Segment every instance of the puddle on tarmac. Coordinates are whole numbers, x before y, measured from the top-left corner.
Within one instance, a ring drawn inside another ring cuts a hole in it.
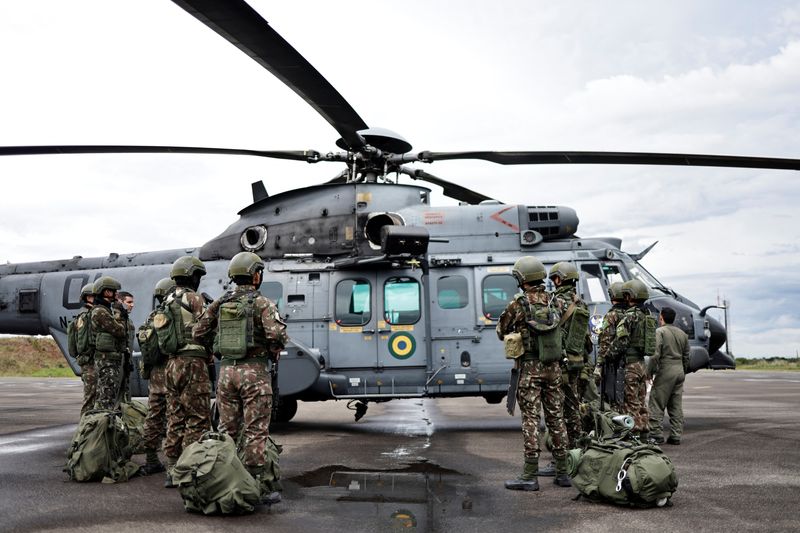
[[[449,517],[481,514],[480,498],[468,484],[470,477],[425,461],[419,461],[398,469],[379,471],[352,469],[342,465],[328,466],[287,479],[303,487],[303,492],[336,501],[340,511],[361,516],[365,522],[371,522],[371,530],[382,531],[444,531]]]

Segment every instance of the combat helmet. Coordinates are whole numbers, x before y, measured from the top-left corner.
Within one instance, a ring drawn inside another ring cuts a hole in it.
[[[88,283],[81,288],[80,297],[81,300],[85,300],[88,296],[92,296],[95,294],[94,291],[93,283]]]
[[[93,294],[98,295],[102,295],[103,290],[109,289],[115,291],[121,290],[121,284],[115,279],[109,276],[102,276],[95,281],[93,285]]]
[[[650,297],[648,288],[643,282],[637,279],[626,281],[622,286],[622,291],[624,295],[628,295],[631,299],[644,301]]]
[[[571,280],[576,281],[579,279],[579,274],[575,266],[569,262],[559,262],[551,267],[548,278],[553,279],[556,275],[563,281],[567,281]]]
[[[256,272],[263,271],[265,266],[263,261],[256,253],[243,251],[235,255],[231,260],[228,270],[228,276],[232,279],[239,276],[252,278]]]
[[[172,289],[176,287],[174,280],[170,278],[164,278],[156,283],[153,293],[154,297],[161,299],[163,299]]]
[[[174,279],[178,277],[191,277],[198,272],[202,275],[205,275],[207,271],[202,261],[195,257],[187,255],[179,258],[173,263],[170,273],[170,278]]]
[[[610,284],[608,288],[608,292],[609,296],[612,301],[621,301],[624,299],[623,286],[623,282],[617,281]]]
[[[523,256],[516,261],[512,269],[512,273],[521,287],[525,283],[531,283],[543,280],[547,277],[547,272],[542,262],[532,256]]]

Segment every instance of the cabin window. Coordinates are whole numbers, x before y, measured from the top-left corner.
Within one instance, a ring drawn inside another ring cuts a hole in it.
[[[494,320],[498,319],[500,315],[519,290],[516,279],[512,275],[504,274],[499,275],[489,275],[484,278],[482,287],[483,297],[483,312],[485,317]]]
[[[367,324],[371,319],[371,287],[369,281],[362,279],[349,279],[341,281],[337,284],[335,296],[335,320],[337,324],[358,326]]]
[[[263,282],[259,289],[262,295],[263,295],[276,304],[276,305],[281,313],[284,309],[283,290],[281,282]]]
[[[460,309],[466,307],[468,302],[468,283],[466,277],[459,275],[454,275],[450,276],[442,276],[437,281],[437,299],[439,307],[443,309]]]
[[[394,277],[387,279],[384,285],[384,320],[390,324],[414,324],[421,318],[420,297],[420,286],[417,280],[407,277]]]

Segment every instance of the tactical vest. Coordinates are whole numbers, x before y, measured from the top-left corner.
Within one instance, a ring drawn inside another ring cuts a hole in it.
[[[162,353],[171,356],[176,355],[184,349],[202,351],[202,347],[192,343],[192,331],[195,321],[192,309],[185,300],[185,296],[189,291],[184,288],[178,288],[165,299],[162,305],[158,307],[153,320],[153,324],[157,333],[159,348]]]
[[[156,329],[153,323],[158,308],[149,315],[144,324],[138,328],[137,336],[142,356],[142,368],[141,374],[144,379],[149,379],[152,369],[163,365],[167,361],[167,356],[161,352],[158,341],[158,337]]]
[[[67,333],[68,337],[68,350],[70,355],[82,366],[93,363],[95,352],[93,330],[91,324],[91,320],[90,309],[86,309],[77,315],[69,325]]]
[[[95,348],[95,352],[110,353],[122,353],[126,351],[127,341],[127,336],[124,338],[119,338],[106,331],[99,331],[92,327],[92,334],[93,344]],[[112,310],[101,305],[95,305],[90,312],[90,317],[93,317],[95,313],[104,312],[100,310],[103,309],[115,320],[114,315]]]
[[[234,293],[222,299],[218,311],[218,317],[217,332],[214,343],[214,352],[220,354],[223,359],[242,359],[257,348],[266,349],[268,342],[263,326],[259,320],[257,326],[255,318],[255,299],[261,295],[257,290],[238,295]]]
[[[525,315],[526,326],[521,332],[525,352],[524,359],[537,359],[544,363],[550,363],[561,359],[561,329],[559,325],[559,316],[552,304],[552,296],[547,305],[530,303],[526,295],[522,293],[517,295],[516,298]]]
[[[633,357],[640,358],[652,356],[655,352],[655,334],[657,326],[655,318],[649,312],[645,312],[637,307],[633,307],[626,311],[626,320],[632,319],[632,323],[630,343],[625,357]]]

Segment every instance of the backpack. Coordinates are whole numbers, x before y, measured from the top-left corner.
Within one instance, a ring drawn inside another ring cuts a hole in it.
[[[522,334],[523,341],[526,353],[537,354],[539,359],[542,363],[549,363],[560,360],[562,356],[561,337],[561,329],[559,325],[559,315],[553,303],[552,294],[547,305],[539,304],[531,304],[524,293],[516,295],[518,300],[524,310],[527,326]]]
[[[158,341],[158,336],[153,321],[156,311],[154,311],[140,327],[137,332],[137,336],[142,358],[141,376],[145,379],[149,379],[152,369],[162,365],[166,362],[167,356],[161,352]]]
[[[260,501],[261,493],[259,484],[247,471],[237,455],[236,446],[232,438],[226,434],[207,431],[200,440],[186,447],[172,471],[172,480],[177,485],[187,511],[201,512],[205,514],[240,514],[252,512]]]
[[[89,311],[85,310],[78,314],[69,324],[67,330],[69,355],[76,359],[79,365],[83,366],[93,362],[94,356],[94,349],[91,322]]]
[[[137,400],[132,400],[128,402],[122,402],[119,407],[121,412],[122,419],[128,431],[129,448],[133,454],[140,453],[142,443],[144,439],[144,424],[148,411],[148,407],[143,403]]]
[[[669,459],[657,445],[644,444],[628,436],[633,423],[630,417],[611,412],[597,414],[598,427],[594,436],[582,449],[571,449],[567,457],[567,468],[573,484],[585,498],[596,502],[600,501],[639,507],[649,507],[671,505],[670,500],[677,488],[678,482],[674,467]]]
[[[96,410],[86,412],[81,418],[67,453],[67,462],[64,470],[71,480],[80,482],[101,480],[105,483],[110,483],[126,481],[138,472],[140,466],[130,461],[131,453],[127,428],[118,411]]]
[[[163,303],[155,310],[153,318],[153,325],[156,331],[159,349],[164,355],[171,355],[175,354],[188,343],[185,334],[185,326],[182,314],[182,309],[192,314],[192,309],[183,301],[184,291],[177,290],[166,297]]]
[[[217,334],[214,341],[214,352],[227,359],[240,359],[246,356],[249,349],[257,346],[254,336],[254,300],[259,294],[255,291],[229,299],[223,299],[218,310],[218,321]]]
[[[262,493],[268,494],[272,492],[282,492],[281,474],[279,460],[279,456],[282,452],[283,448],[280,444],[276,443],[271,436],[269,436],[265,448],[265,466],[263,474],[259,475],[262,491]],[[240,460],[244,463],[244,458],[243,435],[240,435],[238,448],[239,450],[238,455]]]
[[[564,340],[564,349],[567,355],[569,370],[580,370],[584,365],[584,355],[586,348],[586,339],[589,329],[589,325],[590,315],[588,307],[576,294],[573,300],[561,321],[566,324],[566,328]]]

